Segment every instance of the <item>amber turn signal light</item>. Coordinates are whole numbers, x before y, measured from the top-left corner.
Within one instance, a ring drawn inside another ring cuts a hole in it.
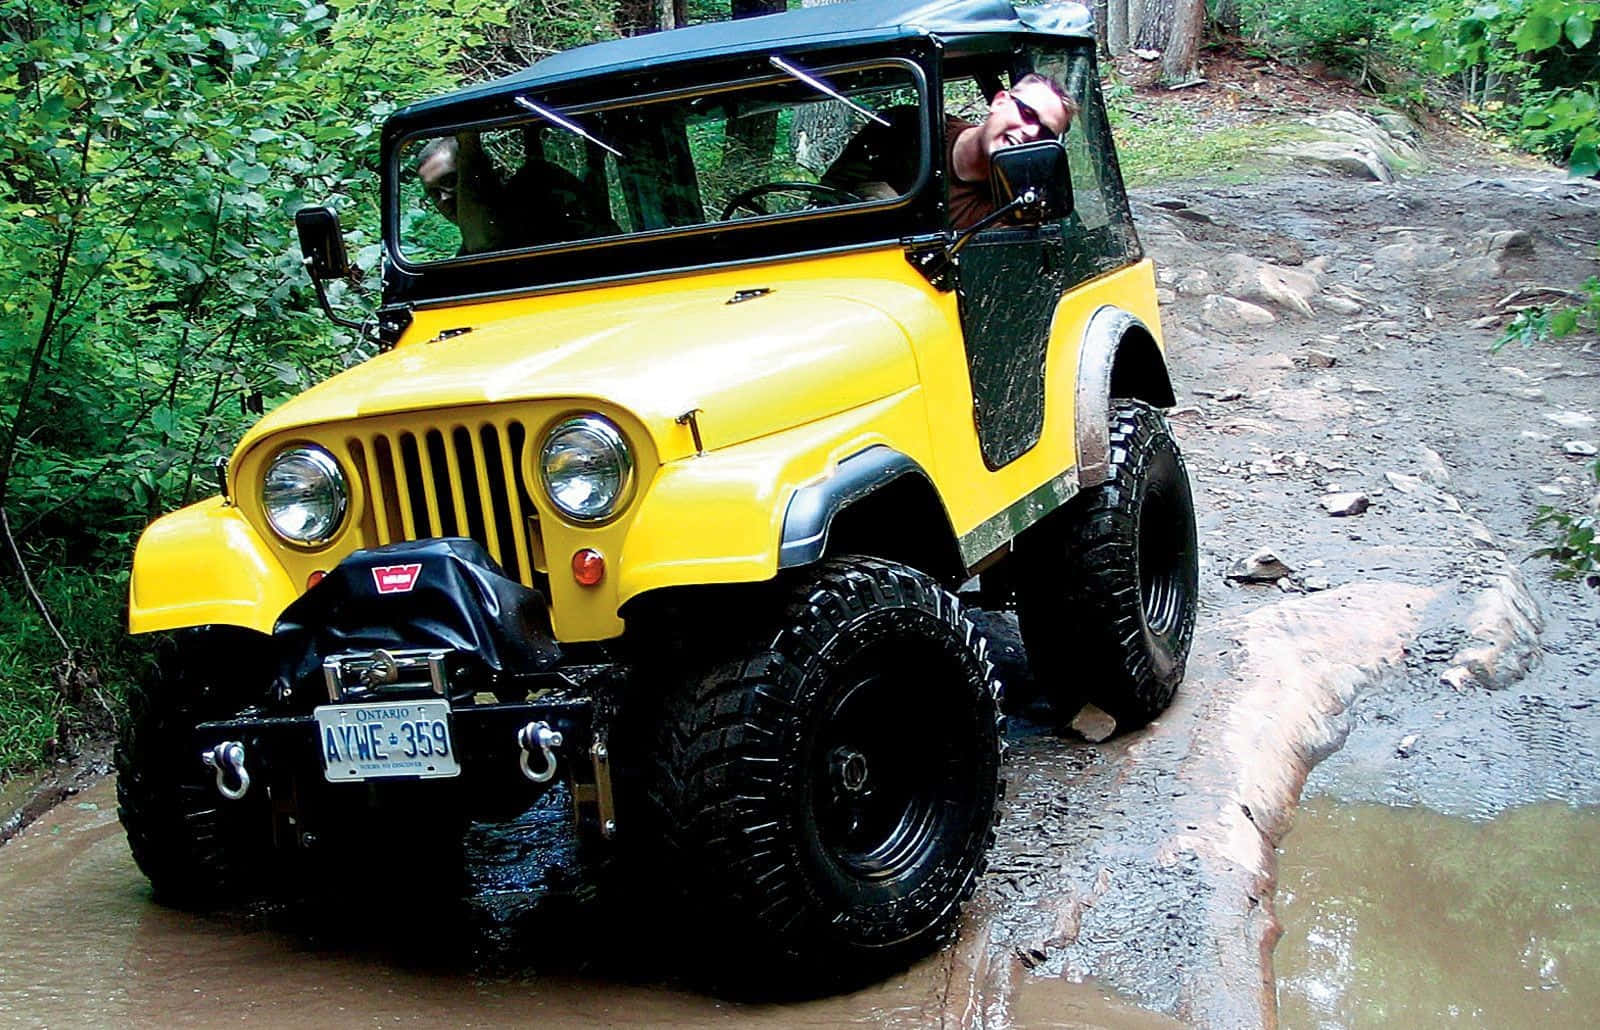
[[[604,578],[605,562],[603,556],[596,550],[586,548],[578,551],[573,555],[571,566],[574,578],[577,583],[584,586],[595,586]]]
[[[318,585],[327,575],[326,571],[322,570],[315,570],[309,574],[306,584],[308,590]]]

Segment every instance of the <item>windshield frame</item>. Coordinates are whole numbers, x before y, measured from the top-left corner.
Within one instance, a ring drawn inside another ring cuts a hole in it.
[[[399,229],[403,215],[400,185],[408,171],[400,166],[403,152],[416,140],[442,138],[459,131],[503,131],[544,121],[519,105],[523,97],[580,123],[590,114],[801,81],[764,63],[770,54],[745,55],[763,60],[761,72],[733,77],[709,74],[690,84],[669,86],[648,92],[628,92],[629,82],[600,78],[587,81],[591,90],[602,94],[599,99],[561,103],[549,97],[556,89],[523,89],[506,93],[514,112],[491,117],[430,119],[428,123],[405,127],[384,141],[383,249],[392,272],[418,277],[520,261],[712,236],[772,234],[781,226],[797,222],[813,223],[908,208],[917,202],[940,169],[935,159],[931,126],[934,109],[934,86],[925,64],[908,54],[885,54],[880,47],[873,55],[839,56],[825,63],[805,65],[808,71],[822,77],[889,68],[905,72],[918,95],[920,166],[912,186],[900,196],[804,210],[698,223],[420,261],[407,257],[402,251]],[[550,279],[528,285],[552,285]]]

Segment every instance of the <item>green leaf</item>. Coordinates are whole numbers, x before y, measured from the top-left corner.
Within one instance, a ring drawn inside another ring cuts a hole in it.
[[[1600,149],[1593,143],[1585,143],[1575,146],[1569,158],[1568,167],[1569,175],[1574,178],[1588,178],[1600,173]]]
[[[1519,51],[1542,51],[1558,45],[1561,38],[1561,26],[1551,18],[1541,14],[1534,14],[1522,23],[1513,35],[1512,42]]]
[[[1568,336],[1577,330],[1579,311],[1575,308],[1564,308],[1554,313],[1550,318],[1549,329],[1552,336],[1558,338]]]
[[[1575,47],[1581,49],[1588,45],[1593,36],[1594,30],[1594,18],[1581,10],[1570,15],[1566,21],[1564,26],[1567,37]]]

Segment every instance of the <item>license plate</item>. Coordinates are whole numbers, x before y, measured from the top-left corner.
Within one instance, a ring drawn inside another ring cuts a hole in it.
[[[461,773],[450,735],[449,702],[443,699],[381,703],[327,705],[314,709],[327,781],[335,782],[394,777],[453,777]]]

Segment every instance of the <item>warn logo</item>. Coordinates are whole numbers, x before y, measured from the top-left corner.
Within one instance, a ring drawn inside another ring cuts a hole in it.
[[[399,593],[411,591],[419,578],[421,563],[414,563],[391,566],[379,566],[372,569],[377,590],[380,594]]]

